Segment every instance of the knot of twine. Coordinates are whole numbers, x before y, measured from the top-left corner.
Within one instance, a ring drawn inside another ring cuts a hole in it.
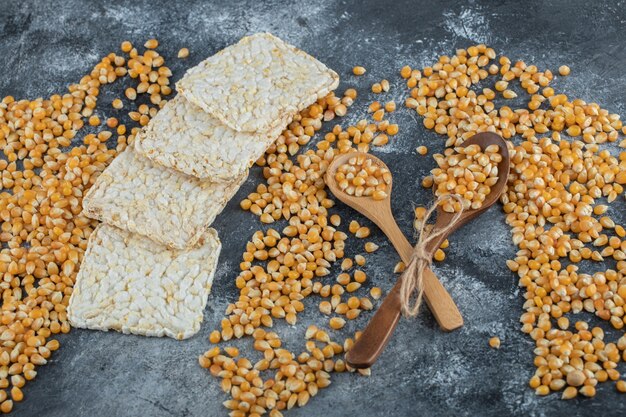
[[[428,247],[430,243],[437,240],[442,236],[448,234],[454,227],[459,220],[463,212],[463,202],[460,196],[453,194],[448,194],[439,197],[429,209],[426,213],[418,232],[419,234],[418,240],[415,246],[409,263],[401,276],[401,283],[400,296],[403,314],[408,317],[415,317],[419,311],[423,298],[423,273],[432,263],[432,254],[428,254]],[[461,204],[461,210],[455,214],[449,224],[429,234],[426,230],[426,224],[437,208],[440,204],[449,199],[455,200]]]

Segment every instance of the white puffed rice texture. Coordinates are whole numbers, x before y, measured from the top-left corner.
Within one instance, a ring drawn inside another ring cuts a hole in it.
[[[238,131],[253,132],[267,132],[276,127],[284,128],[296,114],[336,88],[339,81],[338,75],[313,57],[276,37],[268,33],[259,33],[241,39],[238,43],[226,48],[187,71],[186,75],[176,84],[177,90],[188,99],[228,126]]]
[[[221,244],[216,231],[210,228],[204,235],[196,248],[184,251],[170,249],[148,238],[101,223],[91,235],[88,247],[78,273],[68,309],[69,322],[75,327],[107,331],[111,330],[147,336],[166,336],[180,340],[190,337],[199,331],[221,248]]]
[[[186,175],[176,170],[163,167],[138,154],[131,147],[119,154],[107,169],[100,175],[83,200],[83,209],[86,216],[132,232],[147,236],[155,241],[176,249],[185,249],[195,246],[200,238],[236,192],[247,176],[247,170],[243,175],[228,182],[213,182]]]
[[[217,182],[230,181],[242,175],[267,149],[281,134],[282,129],[276,128],[267,133],[252,133],[235,131],[184,98],[179,95],[167,103],[141,132],[135,138],[135,150],[158,164],[175,169],[192,176]]]

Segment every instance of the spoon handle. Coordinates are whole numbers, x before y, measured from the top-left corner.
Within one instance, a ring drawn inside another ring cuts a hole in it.
[[[423,275],[423,279],[424,291],[426,302],[439,325],[444,331],[452,331],[463,326],[464,322],[461,314],[453,299],[430,268],[426,268]]]
[[[355,368],[368,368],[373,365],[386,346],[394,331],[401,316],[401,310],[400,291],[401,283],[399,279],[369,322],[367,326],[359,338],[348,351],[345,356],[346,362],[351,366]]]
[[[346,360],[349,365],[356,368],[367,368],[372,366],[384,349],[391,337],[401,316],[401,306],[400,291],[402,283],[399,279],[376,312],[359,338],[346,355]],[[429,267],[424,272],[423,278],[424,290],[426,301],[437,322],[443,330],[451,331],[463,326],[463,319],[460,312],[450,295]],[[405,263],[409,262],[413,248],[398,227],[394,220],[377,222],[381,228],[389,238]]]
[[[427,304],[436,320],[443,330],[450,331],[457,329],[463,325],[463,319],[459,310],[451,296],[429,267],[424,272],[423,278],[424,292]],[[396,249],[404,263],[408,264],[413,253],[413,247],[399,228],[392,216],[386,216],[385,221],[381,222],[381,227]],[[384,303],[379,310],[383,308]],[[398,279],[398,283],[402,282]]]

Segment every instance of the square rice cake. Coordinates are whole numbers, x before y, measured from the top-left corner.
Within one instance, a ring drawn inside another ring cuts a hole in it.
[[[336,88],[339,81],[338,75],[313,57],[276,37],[268,33],[260,33],[240,39],[238,43],[226,48],[187,71],[184,77],[176,85],[178,92],[234,130],[247,132],[268,132],[276,127],[284,128],[296,114]]]
[[[203,236],[197,247],[185,251],[170,249],[146,237],[101,223],[92,234],[84,256],[69,303],[68,316],[71,324],[76,327],[107,331],[111,330],[147,336],[167,336],[180,340],[190,337],[199,331],[221,248],[221,244],[216,231],[210,228]]]
[[[176,249],[185,249],[195,246],[206,230],[236,192],[247,176],[247,171],[230,182],[213,182],[186,175],[176,170],[163,167],[138,154],[131,147],[119,154],[107,169],[100,175],[83,200],[83,210],[87,216],[114,226],[149,237],[158,242]]]
[[[282,133],[281,128],[275,128],[266,133],[239,132],[230,128],[183,97],[179,95],[166,104],[142,131],[135,137],[135,150],[158,164],[175,169],[192,176],[217,182],[231,181],[244,173],[267,149]]]

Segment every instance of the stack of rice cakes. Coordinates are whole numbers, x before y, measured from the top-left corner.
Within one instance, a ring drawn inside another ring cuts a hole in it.
[[[178,339],[188,338],[199,330],[221,247],[217,232],[209,227],[247,177],[249,168],[280,135],[297,113],[335,89],[339,80],[337,74],[309,55],[266,32],[244,38],[190,69],[176,86],[179,95],[170,101],[135,138],[134,148],[123,151],[100,176],[84,198],[83,208],[86,215],[103,222],[93,233],[79,271],[68,309],[68,316],[73,326],[101,330],[112,330],[149,336],[167,336]]]

